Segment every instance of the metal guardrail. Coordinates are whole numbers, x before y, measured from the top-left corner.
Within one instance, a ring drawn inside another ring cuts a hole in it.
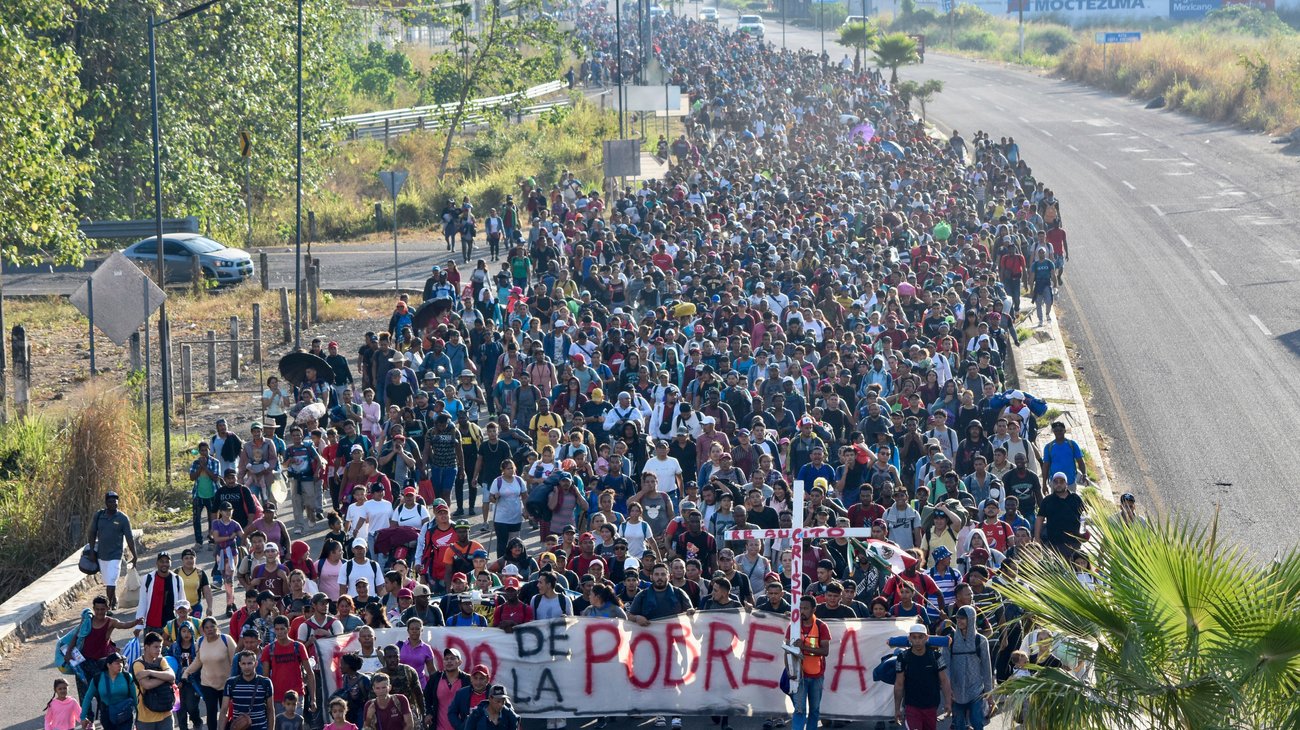
[[[417,129],[438,129],[447,125],[450,117],[455,111],[457,103],[391,110],[335,118],[322,123],[325,128],[347,127],[349,139],[371,139],[388,137]],[[466,105],[467,112],[461,126],[471,126],[485,121],[487,112],[521,101],[543,97],[561,91],[567,87],[566,82],[557,80],[529,88],[516,93],[471,100]],[[567,100],[555,103],[535,105],[524,110],[525,114],[537,113],[556,106],[568,106],[571,102]]]
[[[140,238],[156,236],[156,222],[153,218],[148,220],[94,221],[80,223],[79,228],[86,237],[93,239]],[[163,234],[176,233],[199,233],[199,221],[195,216],[163,219]]]

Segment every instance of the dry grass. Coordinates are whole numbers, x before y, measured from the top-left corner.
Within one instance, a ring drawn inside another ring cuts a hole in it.
[[[1168,106],[1213,121],[1238,123],[1253,129],[1274,132],[1289,131],[1300,124],[1300,45],[1295,34],[1276,33],[1262,37],[1207,28],[1196,32],[1187,30],[1153,35],[1117,51],[1113,48],[1105,72],[1102,68],[1101,46],[1081,43],[1062,59],[1059,69],[1074,79],[1141,98],[1164,95]]]
[[[102,505],[103,495],[112,488],[122,496],[121,508],[129,514],[138,514],[146,500],[142,452],[138,447],[142,436],[130,398],[124,398],[120,387],[100,391],[76,411],[62,417],[47,413],[0,426],[0,602],[58,563],[80,545],[88,532],[90,518]]]

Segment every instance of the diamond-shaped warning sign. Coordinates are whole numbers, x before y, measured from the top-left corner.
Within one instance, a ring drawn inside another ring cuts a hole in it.
[[[94,303],[94,325],[116,345],[122,346],[128,339],[165,300],[166,295],[138,266],[119,251],[110,255],[92,274]],[[70,298],[70,302],[83,314],[90,318],[90,286],[84,284]]]

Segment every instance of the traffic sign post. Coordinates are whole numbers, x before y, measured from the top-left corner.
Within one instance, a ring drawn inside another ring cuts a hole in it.
[[[1123,44],[1139,42],[1142,38],[1142,32],[1128,31],[1130,32],[1099,32],[1095,33],[1094,38],[1095,43],[1103,45],[1103,74],[1107,69],[1107,49],[1110,44]]]
[[[406,170],[379,171],[379,177],[390,194],[393,208],[394,284],[396,289],[400,294],[398,248],[397,196],[409,174]]]

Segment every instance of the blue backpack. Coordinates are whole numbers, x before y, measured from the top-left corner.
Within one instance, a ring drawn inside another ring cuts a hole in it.
[[[879,663],[873,670],[872,675],[873,681],[890,685],[894,685],[900,668],[900,657],[904,653],[905,649],[896,649],[895,651],[882,657]]]

